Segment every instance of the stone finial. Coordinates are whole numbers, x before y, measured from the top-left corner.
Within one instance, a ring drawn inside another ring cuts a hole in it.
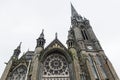
[[[44,29],[42,29],[42,31],[40,35],[40,38],[44,38]]]
[[[57,39],[58,35],[56,31],[55,35],[55,39]]]
[[[19,46],[16,48],[20,50],[22,42],[20,42]]]

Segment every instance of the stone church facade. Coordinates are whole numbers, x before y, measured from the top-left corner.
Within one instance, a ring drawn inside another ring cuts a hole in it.
[[[119,79],[111,63],[105,54],[96,36],[93,31],[91,26],[88,20],[79,15],[71,3],[71,27],[69,31],[68,32],[68,38],[66,42],[67,44],[67,48],[60,42],[56,35],[55,39],[46,47],[44,47],[45,43],[44,33],[43,30],[38,39],[37,38],[37,43],[36,47],[34,51],[27,51],[22,57],[18,59],[18,57],[21,51],[20,49],[21,47],[21,42],[20,44],[14,51],[13,55],[12,56],[6,65],[6,67],[0,80],[119,80]]]

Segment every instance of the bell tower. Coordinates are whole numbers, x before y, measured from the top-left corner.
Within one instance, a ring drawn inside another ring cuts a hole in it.
[[[81,71],[80,74],[81,80],[119,80],[117,75],[110,61],[109,60],[106,56],[96,36],[94,33],[89,21],[90,20],[88,20],[84,17],[83,17],[77,13],[77,12],[71,3],[71,27],[68,34],[68,39],[67,44],[68,42],[68,47],[75,45],[74,46],[74,47],[77,52],[77,56],[79,60],[79,63]]]
[[[71,32],[72,30],[74,34],[74,38],[80,49],[81,50],[86,50],[84,49],[89,50],[102,50],[101,45],[100,47],[99,42],[94,33],[91,26],[90,25],[89,20],[87,20],[87,19],[82,17],[82,16],[78,14],[72,4],[71,5],[71,15],[72,13],[71,18],[71,27],[72,25]]]

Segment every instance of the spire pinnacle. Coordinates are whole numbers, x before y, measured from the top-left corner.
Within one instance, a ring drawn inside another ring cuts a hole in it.
[[[40,38],[44,38],[44,29],[42,29],[42,33],[40,34]]]
[[[29,47],[27,51],[29,52]]]
[[[72,4],[71,2],[71,15],[74,16],[79,16],[79,15]]]
[[[58,36],[58,35],[56,31],[55,36],[56,40]]]
[[[19,46],[16,48],[20,50],[22,42],[20,42]]]

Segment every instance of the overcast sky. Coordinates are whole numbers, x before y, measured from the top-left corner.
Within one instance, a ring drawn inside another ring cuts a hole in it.
[[[57,31],[58,35],[58,39],[65,45],[66,45],[67,35],[67,33],[70,27],[70,19],[71,13],[70,0],[0,0],[0,76],[1,76],[4,70],[5,66],[4,62],[8,62],[13,53],[13,50],[18,46],[21,41],[22,43],[22,51],[20,55],[21,55],[29,49],[30,50],[34,51],[36,44],[36,40],[39,36],[42,30],[43,29],[44,29],[46,41],[46,45],[47,45],[55,38],[55,34]],[[90,23],[93,29],[103,48],[105,52],[105,53],[112,63],[116,71],[120,78],[120,61],[119,63],[120,57],[120,0],[71,0],[71,1],[78,12],[80,14],[90,20]]]

